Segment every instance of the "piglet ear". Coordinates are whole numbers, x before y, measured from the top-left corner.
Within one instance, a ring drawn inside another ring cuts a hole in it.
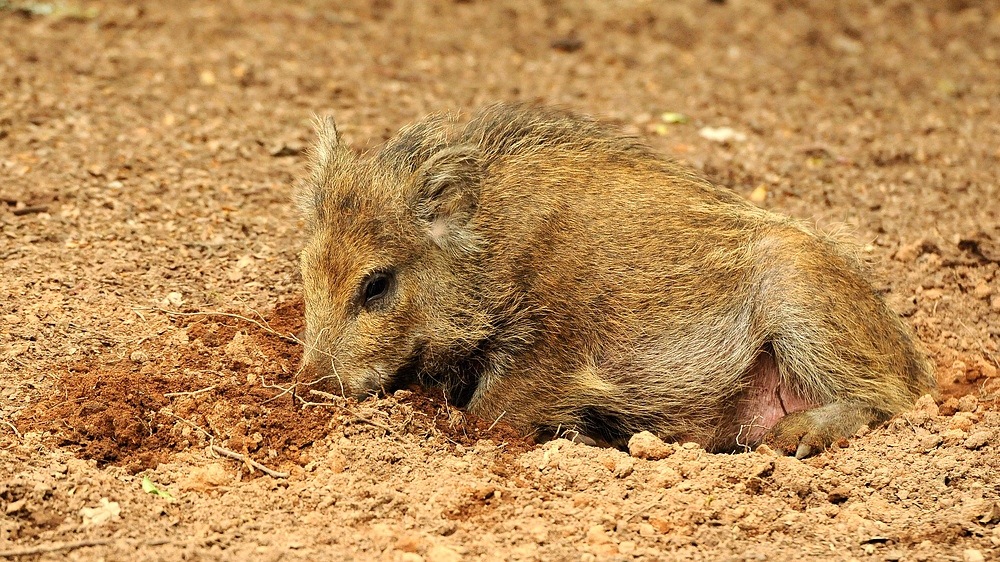
[[[344,167],[349,158],[349,152],[341,143],[340,135],[332,117],[317,117],[313,118],[316,138],[309,151],[309,177],[300,182],[296,199],[298,208],[309,229],[312,230],[324,220],[324,204],[328,187],[335,175]]]
[[[316,115],[314,118],[314,129],[317,137],[312,149],[312,162],[315,167],[323,167],[328,166],[333,163],[339,153],[343,149],[341,145],[341,138],[334,119],[330,116],[321,117]]]
[[[463,144],[444,148],[433,155],[416,171],[409,202],[410,207],[419,225],[437,246],[451,253],[462,254],[474,251],[478,246],[478,239],[469,224],[477,211],[483,175],[480,150],[474,145]]]

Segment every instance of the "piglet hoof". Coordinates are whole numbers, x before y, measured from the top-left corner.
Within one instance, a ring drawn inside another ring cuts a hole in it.
[[[882,418],[870,408],[848,403],[835,403],[789,414],[780,419],[763,437],[763,442],[772,448],[801,459],[821,452],[838,440],[851,437],[861,427]]]
[[[763,436],[763,443],[787,455],[792,454],[797,458],[801,459],[821,451],[833,441],[825,437],[822,427],[810,418],[807,411],[786,415]]]
[[[856,433],[862,426],[886,419],[889,415],[867,405],[849,402],[833,402],[835,403],[789,414],[779,420],[764,436],[763,442],[776,451],[781,451],[798,459],[803,459],[821,452],[838,440],[850,437]]]

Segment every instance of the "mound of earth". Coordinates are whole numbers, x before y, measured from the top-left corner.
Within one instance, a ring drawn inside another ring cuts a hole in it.
[[[682,0],[677,2],[380,0],[222,3],[100,0],[90,3],[0,1],[0,482],[0,557],[27,560],[542,560],[987,560],[1000,556],[1000,483],[998,471],[1000,299],[1000,3],[959,1]],[[556,440],[535,445],[499,420],[480,420],[454,408],[435,392],[413,388],[360,403],[313,391],[298,376],[303,309],[297,259],[305,235],[293,202],[296,182],[305,172],[313,115],[334,114],[346,143],[360,151],[374,148],[399,127],[432,111],[461,110],[509,100],[543,101],[599,116],[763,207],[808,220],[856,241],[882,292],[915,332],[937,368],[941,393],[922,398],[913,410],[803,462],[764,449],[738,454],[710,454],[696,446],[637,435],[628,452]]]

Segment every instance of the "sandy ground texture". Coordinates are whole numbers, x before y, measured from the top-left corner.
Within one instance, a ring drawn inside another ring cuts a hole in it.
[[[0,558],[27,560],[621,560],[988,560],[1000,556],[1000,469],[998,465],[1000,304],[1000,9],[996,1],[591,1],[145,2],[33,3],[0,2]],[[397,128],[434,110],[468,110],[501,99],[559,103],[602,117],[764,207],[808,219],[857,241],[887,298],[913,328],[938,369],[941,395],[922,398],[914,410],[815,457],[800,462],[765,450],[725,456],[640,435],[626,452],[559,441],[535,446],[503,425],[463,415],[434,394],[412,389],[360,404],[317,393],[289,393],[302,350],[290,336],[302,327],[301,282],[295,262],[304,234],[291,202],[315,114],[335,115],[347,143],[360,150],[375,147]]]

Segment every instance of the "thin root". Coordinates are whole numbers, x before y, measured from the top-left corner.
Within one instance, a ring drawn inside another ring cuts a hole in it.
[[[6,420],[0,420],[0,422],[2,422],[11,428],[11,429],[17,437],[19,440],[23,437],[22,435],[14,425],[10,422]]]
[[[662,501],[665,496],[667,492],[663,491],[657,499],[641,507],[626,518],[625,519],[626,523],[630,521],[639,515],[652,508]]]
[[[165,397],[190,396],[200,394],[214,390],[217,386],[213,385],[208,387],[194,391],[182,392],[166,393],[162,395]]]
[[[33,546],[0,551],[0,558],[11,558],[56,552],[66,550],[71,550],[84,547],[105,545],[111,543],[113,539],[89,539],[60,543],[56,543],[42,544]]]
[[[389,426],[380,423],[368,418],[355,414],[346,421],[351,422],[358,422],[367,424],[376,427],[385,431],[392,436],[403,443],[407,443],[403,436]]]
[[[291,473],[275,471],[250,458],[247,456],[230,450],[214,444],[211,444],[211,450],[221,455],[237,460],[255,468],[274,478],[288,478]]]
[[[224,316],[239,319],[253,324],[259,327],[268,333],[276,336],[299,344],[303,344],[303,342],[292,334],[283,334],[273,329],[266,321],[262,322],[255,319],[233,313],[217,312],[178,312],[156,307],[139,307],[131,309],[134,311],[145,310],[159,312],[175,316]]]
[[[768,428],[756,424],[757,420],[762,418],[762,416],[757,415],[752,418],[748,424],[744,424],[740,426],[736,439],[736,444],[744,449],[744,452],[749,452],[752,448],[749,443],[741,442],[741,440],[744,436],[744,431],[746,431],[746,436],[748,437],[751,430],[755,427],[766,429]]]
[[[490,431],[496,426],[506,413],[506,411],[503,411],[494,421],[489,427],[486,431],[487,434]]]

